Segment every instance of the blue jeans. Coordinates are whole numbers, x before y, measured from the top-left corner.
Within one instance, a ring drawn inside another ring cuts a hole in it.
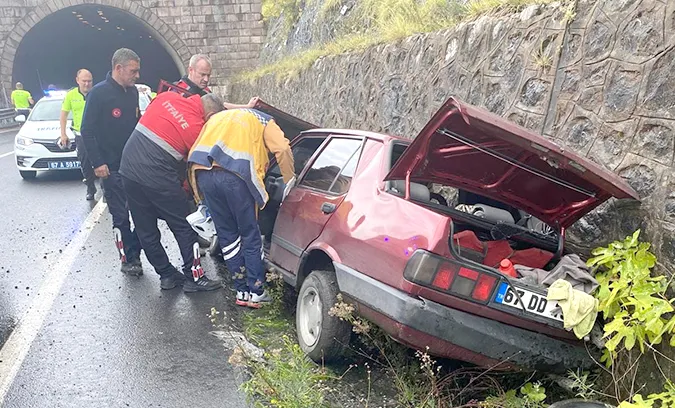
[[[244,181],[235,174],[224,170],[217,169],[209,171],[203,170],[197,172],[197,183],[214,222],[222,252],[227,267],[233,278],[236,290],[258,294],[262,294],[264,289],[265,275],[262,258],[262,240],[257,221],[255,201]]]

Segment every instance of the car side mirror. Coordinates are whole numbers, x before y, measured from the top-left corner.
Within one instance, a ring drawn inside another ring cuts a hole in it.
[[[17,115],[14,119],[16,122],[20,123],[24,123],[26,120],[26,116],[22,114],[21,115]]]

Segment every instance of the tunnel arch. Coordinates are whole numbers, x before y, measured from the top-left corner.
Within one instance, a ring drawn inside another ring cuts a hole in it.
[[[0,58],[0,77],[3,83],[2,87],[6,94],[12,91],[14,82],[21,76],[16,69],[17,61],[33,52],[32,48],[27,50],[26,40],[47,21],[57,16],[61,16],[82,8],[89,9],[102,9],[114,14],[123,15],[135,24],[136,29],[140,31],[144,30],[157,45],[157,53],[166,52],[165,60],[170,62],[164,65],[174,66],[176,75],[179,76],[185,73],[184,65],[189,60],[191,53],[190,49],[169,25],[149,9],[135,2],[128,0],[71,0],[66,1],[54,0],[49,0],[37,6],[32,10],[19,22],[8,36],[3,48]],[[141,54],[142,62],[142,76],[145,58]],[[97,75],[95,82],[102,80],[101,75]],[[100,22],[101,27],[107,30],[109,26],[104,25]],[[51,80],[45,79],[44,87]],[[108,64],[111,54],[107,56]],[[176,78],[162,78],[171,80]],[[140,82],[145,83],[142,77]],[[156,83],[150,85],[154,88]]]

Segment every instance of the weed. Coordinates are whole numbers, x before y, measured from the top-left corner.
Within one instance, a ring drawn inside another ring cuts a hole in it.
[[[577,397],[587,400],[594,398],[597,394],[596,390],[594,389],[595,385],[589,377],[590,373],[577,368],[577,371],[570,370],[568,373],[568,378],[572,381],[571,388],[575,393]]]
[[[239,75],[233,78],[233,82],[250,82],[273,73],[279,81],[295,76],[301,71],[310,67],[318,59],[327,56],[361,51],[378,44],[397,41],[418,33],[426,33],[451,28],[463,21],[474,19],[482,15],[498,12],[513,12],[531,4],[550,4],[555,0],[470,0],[466,1],[450,0],[362,0],[357,2],[346,20],[341,34],[335,40],[284,58],[276,62]],[[304,0],[283,0],[279,1],[265,0],[269,5],[266,12],[270,18],[283,15],[286,27],[290,29],[297,20],[299,10],[304,4]],[[322,14],[335,9],[342,3],[338,0],[328,0],[323,5]],[[539,62],[546,65],[547,60],[543,59]]]
[[[251,371],[251,378],[242,385],[243,389],[249,396],[257,407],[271,406],[282,408],[309,408],[325,406],[324,400],[325,382],[328,378],[324,370],[307,358],[301,348],[287,336],[282,336],[281,340],[283,344],[281,348],[265,354],[266,362],[250,362],[248,366]]]

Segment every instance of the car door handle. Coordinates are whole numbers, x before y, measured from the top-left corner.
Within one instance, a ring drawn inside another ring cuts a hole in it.
[[[336,205],[331,203],[325,202],[324,202],[321,207],[321,211],[326,214],[329,214],[335,211],[336,209]]]

